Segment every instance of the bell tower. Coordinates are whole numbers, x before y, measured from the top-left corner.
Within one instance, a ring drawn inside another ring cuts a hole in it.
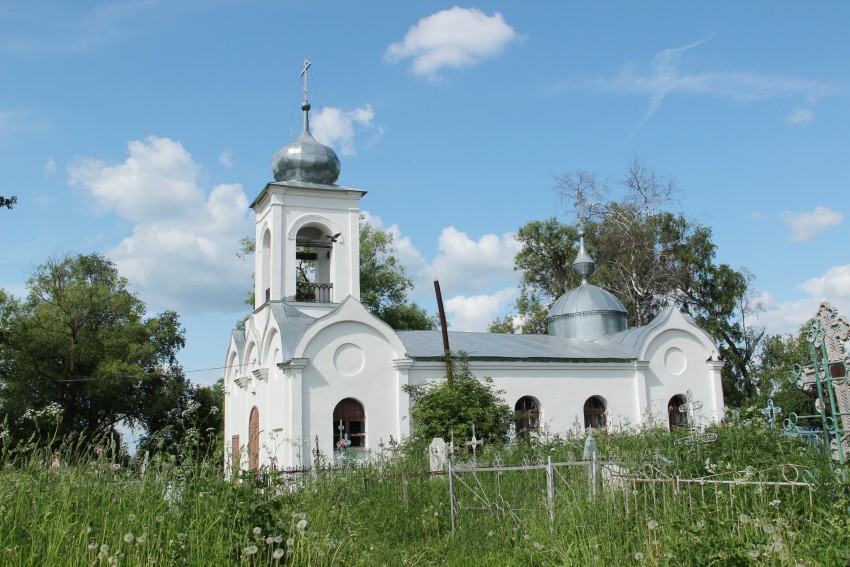
[[[365,191],[336,185],[340,170],[340,163],[333,149],[316,141],[310,133],[307,73],[311,63],[306,61],[301,74],[304,80],[303,130],[296,140],[277,151],[272,160],[272,170],[275,180],[266,185],[251,205],[256,214],[255,285],[255,310],[273,301],[291,302],[310,316],[319,316],[329,311],[349,295],[359,300],[360,293],[359,270],[359,203]]]

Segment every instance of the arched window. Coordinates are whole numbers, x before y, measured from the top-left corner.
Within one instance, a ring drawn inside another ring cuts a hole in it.
[[[251,409],[249,420],[249,435],[248,458],[248,464],[249,470],[255,470],[259,469],[259,413],[256,406]]]
[[[681,407],[685,405],[687,401],[684,395],[678,394],[671,398],[668,405],[669,426],[671,430],[677,428],[687,427],[688,423],[688,415],[687,411],[681,411]]]
[[[333,424],[334,446],[347,434],[348,438],[351,442],[351,447],[365,447],[365,412],[363,406],[356,400],[352,398],[347,398],[338,403],[333,413]]]
[[[585,428],[591,427],[597,429],[606,427],[605,405],[604,401],[598,396],[592,396],[585,401],[584,408],[584,414]]]
[[[537,400],[530,396],[524,396],[517,401],[515,407],[515,423],[517,432],[521,432],[525,431],[529,432],[538,430],[539,426],[539,404]]]

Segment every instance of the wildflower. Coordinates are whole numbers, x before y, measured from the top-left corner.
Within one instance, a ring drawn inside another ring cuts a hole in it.
[[[649,519],[647,522],[647,527],[650,531],[655,529],[659,527],[659,523],[653,519]]]
[[[535,550],[540,550],[543,548],[542,544],[538,543],[539,542],[534,542],[533,546]]]
[[[775,526],[769,523],[768,523],[763,526],[763,531],[768,534],[776,532],[775,531]]]
[[[243,549],[243,552],[247,555],[253,555],[257,553],[259,548],[255,545],[251,545]]]
[[[144,533],[141,535],[136,537],[135,540],[137,544],[142,544],[146,541],[147,535],[148,534]]]
[[[524,540],[528,541],[527,540],[529,539],[529,535],[528,534],[524,534],[523,536]]]
[[[136,519],[136,515],[131,513],[131,514],[128,515],[128,518],[129,522],[134,522]]]
[[[269,545],[271,545],[273,542],[274,544],[274,538],[271,536],[267,536],[265,539],[265,543]]]
[[[116,564],[117,560],[115,556],[111,556],[107,558],[107,563],[111,565],[112,565]]]
[[[259,527],[254,527],[252,531],[255,536],[259,536],[262,532],[261,528]]]
[[[276,561],[280,560],[283,556],[284,555],[284,551],[280,548],[276,548],[273,552],[272,556],[275,561]]]
[[[757,550],[753,550],[748,552],[748,556],[752,558],[756,558],[759,556],[759,552]]]
[[[87,526],[85,532],[85,534],[89,534],[92,530],[91,526]]]
[[[493,537],[494,533],[492,530],[488,532],[488,537]]]
[[[637,489],[633,489],[632,494],[635,496],[637,496],[639,492],[638,491]]]
[[[125,543],[130,543],[134,541],[134,535],[130,532],[124,535],[124,539],[123,537]]]
[[[289,547],[293,546],[294,544],[294,539],[292,538],[288,538],[286,541],[286,546]]]
[[[769,504],[774,507],[776,507],[778,508],[781,503],[781,500],[775,499],[776,500],[772,500]]]
[[[301,532],[305,530],[307,526],[307,521],[304,519],[300,519],[297,523],[295,527],[297,532]]]
[[[748,516],[745,514],[741,514],[739,517],[739,522],[742,524],[747,524],[749,521],[749,516]]]
[[[162,523],[164,521],[164,517],[160,515],[158,515],[155,517],[155,521],[158,523]]]
[[[762,527],[762,523],[760,519],[756,518],[753,523],[753,526],[757,529]]]
[[[644,557],[644,554],[640,552],[635,552],[634,556],[635,560],[639,561],[643,561]]]
[[[439,512],[437,511],[434,512],[434,517],[438,517],[439,516]]]
[[[282,536],[274,536],[276,537],[272,538],[273,543],[280,544],[282,541]]]
[[[97,544],[93,542],[88,544],[88,548],[91,552],[92,551],[97,548]]]
[[[107,554],[109,550],[109,546],[107,544],[103,544],[102,546],[101,544],[99,551],[103,554]]]

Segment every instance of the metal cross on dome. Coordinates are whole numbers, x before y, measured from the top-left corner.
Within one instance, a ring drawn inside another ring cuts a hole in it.
[[[782,412],[781,407],[774,405],[773,399],[768,399],[767,406],[759,411],[768,417],[768,427],[772,428],[775,421],[775,416]]]
[[[306,102],[308,95],[308,71],[311,66],[311,62],[305,58],[303,68],[300,74],[304,81],[304,88],[303,86],[304,94],[304,98]]]

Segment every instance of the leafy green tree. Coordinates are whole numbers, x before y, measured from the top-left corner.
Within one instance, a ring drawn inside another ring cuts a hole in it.
[[[0,208],[4,208],[12,209],[17,202],[17,197],[13,196],[8,198],[0,196]]]
[[[369,311],[395,329],[404,330],[432,330],[437,328],[437,319],[414,302],[409,302],[407,298],[409,292],[413,287],[412,281],[406,274],[404,268],[396,257],[392,234],[378,227],[374,227],[361,218],[359,230],[360,246],[360,255],[359,259],[361,302]],[[237,255],[244,259],[255,252],[255,243],[248,236],[240,240],[240,250]],[[252,290],[246,295],[245,303],[252,308],[254,304],[254,294]]]
[[[504,440],[513,418],[513,412],[501,397],[502,391],[494,389],[492,379],[488,377],[478,379],[471,371],[466,354],[461,352],[458,357],[450,357],[452,381],[445,379],[437,382],[404,386],[403,390],[410,395],[413,405],[410,413],[414,442],[429,442],[436,436],[448,440],[453,430],[456,439],[468,439],[475,424],[477,438],[493,442]]]
[[[372,226],[361,219],[360,228],[360,273],[361,303],[373,314],[395,329],[410,330],[431,330],[437,327],[437,320],[414,302],[408,302],[407,294],[413,287],[412,280],[407,276],[395,253],[392,234],[380,228]]]
[[[0,413],[10,426],[10,433],[19,437],[29,435],[30,426],[24,416],[56,404],[60,407],[59,435],[87,433],[92,435],[118,433],[116,427],[121,421],[144,427],[152,427],[163,408],[176,406],[185,394],[187,382],[175,356],[185,344],[184,332],[175,313],[169,312],[145,319],[145,304],[127,289],[127,281],[119,275],[112,262],[96,254],[52,258],[37,268],[27,282],[29,293],[22,302],[4,293],[0,295],[0,313],[2,317],[0,345]]]
[[[516,312],[492,323],[491,332],[545,333],[545,319],[552,302],[580,282],[570,268],[576,255],[579,230],[584,230],[588,246],[598,265],[591,282],[617,295],[629,312],[629,324],[633,326],[648,324],[667,304],[674,304],[689,314],[718,341],[718,347],[725,361],[723,380],[727,404],[736,405],[758,393],[758,381],[751,371],[764,330],[752,323],[760,307],[752,287],[752,275],[715,262],[716,251],[710,228],[688,219],[682,214],[666,210],[677,190],[673,182],[634,160],[621,183],[623,195],[620,200],[610,200],[608,187],[586,172],[577,172],[556,178],[562,198],[575,206],[579,219],[578,224],[562,224],[554,218],[530,222],[520,228],[517,235],[521,248],[515,259],[515,269],[522,272]]]
[[[764,338],[759,352],[758,361],[753,370],[761,387],[761,395],[749,399],[743,404],[760,408],[765,407],[768,398],[773,399],[775,405],[783,409],[780,418],[788,416],[792,412],[802,416],[815,414],[814,405],[817,395],[815,391],[804,391],[789,380],[794,365],[811,363],[811,346],[807,339],[807,329],[803,328],[795,335],[769,335]]]

